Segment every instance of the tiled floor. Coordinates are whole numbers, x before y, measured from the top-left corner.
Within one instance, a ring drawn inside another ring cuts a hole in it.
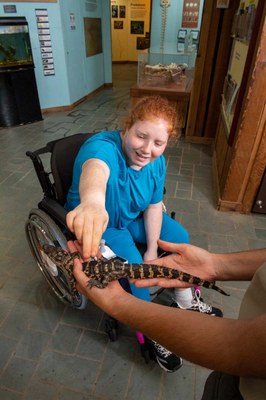
[[[24,227],[28,212],[36,206],[41,197],[41,192],[30,161],[25,155],[26,150],[33,150],[53,139],[79,132],[95,131],[119,128],[119,119],[124,116],[130,104],[129,88],[136,80],[136,67],[130,64],[125,66],[117,65],[114,69],[114,88],[103,91],[92,99],[80,105],[73,111],[45,115],[43,121],[22,127],[0,128],[0,189],[1,193],[0,248],[1,252],[0,275],[0,393],[1,400],[71,400],[140,400],[199,400],[201,396],[205,379],[209,371],[186,362],[180,370],[173,374],[164,373],[155,363],[145,364],[132,331],[122,325],[118,342],[110,342],[104,332],[102,312],[91,303],[85,311],[77,311],[64,306],[54,297],[34,262],[26,242]],[[216,252],[233,251],[266,246],[266,216],[253,214],[249,215],[217,212],[214,208],[211,169],[211,147],[189,144],[182,140],[178,143],[171,143],[166,153],[168,166],[166,205],[169,211],[175,210],[176,216],[190,233],[192,243]],[[225,317],[236,317],[247,283],[228,283],[223,285],[232,295],[227,299],[216,293],[203,291],[205,299],[222,307]]]

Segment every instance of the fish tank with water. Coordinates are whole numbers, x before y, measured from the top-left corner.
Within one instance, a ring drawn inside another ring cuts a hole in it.
[[[25,17],[0,17],[0,70],[5,69],[11,69],[20,68],[24,66],[33,66],[33,62],[30,39],[29,34],[28,24]]]

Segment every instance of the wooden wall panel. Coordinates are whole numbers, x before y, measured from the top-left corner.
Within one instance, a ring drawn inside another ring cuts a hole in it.
[[[258,41],[255,50],[251,68],[247,82],[247,86],[246,95],[242,103],[242,110],[232,146],[227,145],[227,151],[225,151],[221,137],[222,131],[220,127],[220,121],[217,130],[217,136],[215,144],[215,149],[217,161],[217,169],[219,176],[219,187],[220,197],[217,207],[221,210],[232,210],[246,213],[250,212],[266,166],[266,57],[266,23],[265,19],[266,9],[266,5],[264,2],[264,12]]]
[[[266,86],[266,23],[264,20],[264,29],[261,36],[260,45],[256,54],[253,71],[250,74],[248,93],[246,99],[243,103],[243,111],[238,132],[235,141],[233,145],[234,149],[234,156],[231,163],[223,196],[226,199],[239,202],[243,201],[244,194],[248,183],[251,172],[257,156],[261,141],[262,130],[258,128],[264,125],[263,117],[264,113]]]
[[[205,0],[202,18],[200,39],[198,52],[195,69],[194,83],[191,96],[186,134],[187,141],[192,142],[210,143],[215,136],[215,130],[217,126],[223,83],[227,70],[231,46],[231,28],[234,15],[240,0],[231,0],[229,8],[224,10],[217,8],[216,1]]]
[[[222,18],[219,38],[219,42],[217,46],[217,55],[215,58],[215,62],[208,103],[205,114],[205,122],[203,127],[204,133],[204,137],[215,137],[215,134],[219,117],[217,110],[219,110],[221,102],[221,95],[223,91],[224,77],[226,76],[230,57],[232,43],[231,32],[234,16],[238,8],[239,0],[231,0],[229,4],[229,8],[224,9]]]
[[[260,122],[258,127],[257,144],[258,149],[247,184],[246,185],[245,191],[243,195],[243,212],[249,212],[252,208],[256,195],[258,189],[266,167],[266,102],[264,108]]]
[[[193,85],[190,100],[186,132],[186,137],[188,141],[192,141],[196,135],[195,133],[196,127],[196,123],[199,113],[203,110],[202,106],[199,101],[201,90],[203,83],[203,77],[207,54],[207,44],[210,33],[210,29],[213,10],[213,4],[214,4],[212,0],[205,0],[204,5],[202,17],[201,29],[199,47],[196,60]]]

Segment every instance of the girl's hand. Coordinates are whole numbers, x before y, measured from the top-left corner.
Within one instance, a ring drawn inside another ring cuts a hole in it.
[[[109,217],[107,212],[105,208],[97,204],[90,204],[82,203],[73,210],[68,213],[66,219],[68,227],[70,231],[75,233],[75,235],[82,247],[81,253],[85,259],[97,256],[101,238],[103,233],[107,226]]]

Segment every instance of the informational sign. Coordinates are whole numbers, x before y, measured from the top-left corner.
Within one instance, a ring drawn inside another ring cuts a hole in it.
[[[17,13],[17,10],[16,5],[3,5],[4,13]]]
[[[54,62],[51,39],[49,22],[48,13],[47,9],[35,9],[36,20],[39,40],[44,75],[47,76],[55,75]]]
[[[71,12],[69,15],[70,21],[70,29],[72,30],[76,30],[76,20],[75,13]]]

